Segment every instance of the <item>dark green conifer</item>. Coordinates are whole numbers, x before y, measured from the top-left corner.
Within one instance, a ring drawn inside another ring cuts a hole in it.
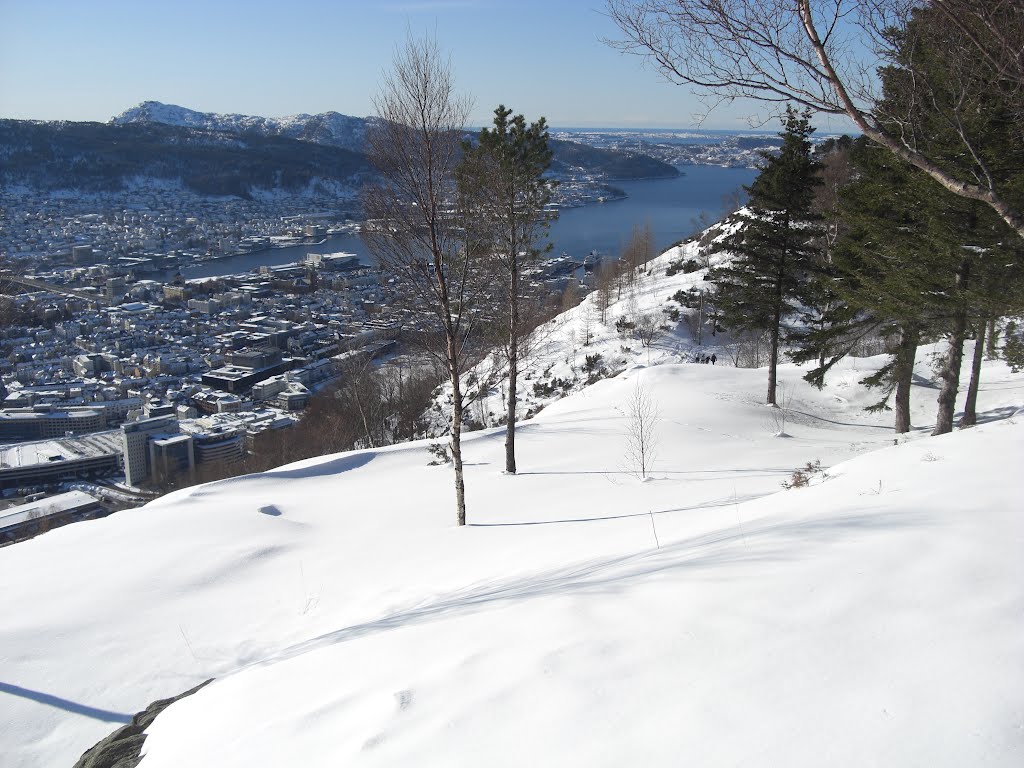
[[[553,213],[547,209],[555,183],[544,176],[552,161],[547,125],[544,118],[528,124],[522,115],[512,116],[512,110],[500,104],[494,111],[493,128],[483,127],[475,143],[463,142],[463,157],[458,173],[459,190],[473,213],[473,226],[477,228],[478,247],[484,249],[503,296],[501,316],[503,331],[497,342],[507,362],[506,441],[506,473],[516,473],[515,436],[519,361],[525,336],[533,329],[534,321],[523,314],[529,305],[523,271],[548,245],[542,245]]]
[[[809,115],[789,108],[784,122],[783,143],[778,156],[766,155],[764,169],[747,189],[750,199],[737,231],[722,242],[722,248],[734,254],[732,262],[712,271],[708,278],[716,284],[723,325],[734,331],[766,332],[770,341],[767,403],[775,405],[777,372],[780,343],[786,336],[785,320],[801,316],[814,302],[809,275],[820,269],[819,218],[812,210],[815,187],[821,182],[818,176],[820,165],[813,156],[810,137],[814,130],[809,123]]]

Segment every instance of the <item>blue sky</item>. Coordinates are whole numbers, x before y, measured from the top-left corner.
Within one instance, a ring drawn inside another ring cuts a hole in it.
[[[351,115],[371,115],[373,95],[408,27],[416,37],[432,33],[450,56],[459,89],[475,97],[474,125],[488,121],[493,108],[502,102],[531,119],[544,115],[557,127],[692,127],[701,105],[682,87],[667,84],[636,57],[620,54],[600,41],[617,35],[617,29],[603,14],[603,0],[380,0],[373,2],[311,0],[226,2],[222,0],[0,0],[0,117],[27,119],[105,120],[144,100],[158,100],[199,110],[273,116],[332,110]],[[744,118],[756,107],[740,105],[715,111],[704,128],[747,128]]]

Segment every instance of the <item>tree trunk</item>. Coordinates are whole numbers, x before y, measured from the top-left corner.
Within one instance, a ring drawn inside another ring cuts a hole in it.
[[[902,434],[909,432],[911,428],[910,403],[910,392],[912,384],[914,366],[920,331],[917,326],[909,324],[901,327],[900,338],[894,366],[893,375],[895,382],[895,433]]]
[[[996,327],[996,318],[993,317],[988,320],[988,330],[986,344],[986,359],[994,360],[998,358],[998,351],[997,347],[998,335]]]
[[[776,277],[774,314],[771,332],[771,340],[767,404],[776,405],[777,368],[779,345],[780,330],[782,314],[784,268],[784,260],[779,265]]]
[[[463,414],[463,400],[459,378],[456,372],[451,372],[451,379],[453,386],[453,411],[452,415],[450,449],[451,449],[454,472],[457,510],[457,525],[464,526],[466,521],[465,487],[461,446],[461,430]],[[449,363],[450,371],[458,371],[450,358]],[[454,340],[450,340],[450,349],[454,344]]]
[[[960,305],[955,310],[949,336],[949,349],[938,375],[942,383],[938,399],[938,411],[933,436],[952,432],[956,398],[958,391],[963,349],[967,325],[967,314],[960,298],[960,293],[967,288],[969,276],[969,262],[965,259],[961,264],[956,277],[956,298]]]
[[[961,428],[973,426],[977,423],[976,409],[977,395],[980,381],[981,367],[984,354],[986,331],[988,324],[983,317],[978,323],[972,364],[971,377],[967,393],[964,413],[957,425]]]
[[[518,301],[518,271],[514,262],[511,274],[511,288],[509,297],[510,311],[508,361],[509,365],[508,380],[507,418],[505,448],[505,471],[510,474],[516,474],[515,442],[517,391],[518,359],[519,312]]]
[[[697,330],[697,340],[698,346],[702,346],[702,333],[704,309],[704,292],[702,287],[700,295]]]

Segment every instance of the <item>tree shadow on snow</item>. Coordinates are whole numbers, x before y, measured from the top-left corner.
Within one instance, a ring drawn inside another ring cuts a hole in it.
[[[795,409],[790,409],[791,414],[798,414],[809,418],[809,419],[839,426],[846,426],[865,429],[874,429],[892,432],[894,427],[887,425],[876,425],[854,422],[847,422],[830,419],[814,414]]]
[[[285,648],[253,665],[271,665],[322,648],[370,635],[439,619],[472,614],[495,604],[514,603],[555,595],[615,593],[653,576],[682,571],[709,572],[724,566],[790,560],[806,554],[821,555],[821,544],[840,538],[848,541],[855,535],[920,525],[923,517],[909,513],[894,514],[864,513],[824,519],[740,524],[640,553],[594,561],[520,578],[476,585],[441,596],[435,600],[367,622],[343,628]]]
[[[377,456],[376,452],[369,451],[353,455],[343,455],[336,458],[323,461],[312,459],[302,462],[303,466],[287,468],[272,469],[267,471],[234,477],[197,486],[183,498],[194,499],[206,497],[239,483],[257,483],[261,481],[275,483],[283,479],[290,480],[301,480],[336,475],[365,466]]]
[[[688,506],[668,509],[646,511],[604,516],[531,521],[510,521],[483,523],[467,523],[468,527],[475,527],[479,528],[533,526],[592,522],[640,517],[646,517],[668,513],[720,507],[726,507],[756,499],[774,493],[773,491],[765,494],[750,494],[739,496],[732,495],[723,498],[710,500],[701,503]]]
[[[977,424],[988,423],[1007,419],[1014,415],[1022,407],[1018,406],[1004,406],[977,413],[976,418]],[[955,417],[957,422],[963,416],[962,412],[958,412]]]
[[[93,707],[50,694],[3,682],[0,682],[0,693],[6,694],[31,700],[69,712],[105,722],[111,722],[127,724],[132,721],[132,715],[97,708]]]

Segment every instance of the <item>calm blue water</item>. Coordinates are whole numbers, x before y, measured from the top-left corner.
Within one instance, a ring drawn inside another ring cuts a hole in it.
[[[683,176],[674,179],[615,183],[630,196],[625,200],[591,205],[562,211],[549,232],[554,254],[566,253],[581,258],[593,250],[605,255],[616,256],[628,240],[634,226],[650,223],[657,252],[691,234],[695,228],[695,219],[704,211],[714,221],[721,216],[724,196],[753,180],[758,171],[712,166],[686,166]],[[371,257],[357,234],[330,238],[320,246],[297,246],[231,257],[181,269],[185,278],[208,277],[246,272],[264,265],[278,265],[300,261],[306,253],[353,252],[369,264]]]
[[[592,250],[616,257],[628,240],[634,226],[649,222],[658,252],[694,232],[696,226],[695,219],[704,211],[713,222],[721,217],[723,209],[723,197],[745,184],[750,184],[758,172],[752,169],[740,169],[711,166],[688,166],[683,169],[684,175],[675,179],[612,183],[626,191],[629,197],[624,200],[564,210],[551,228],[550,235],[554,253],[566,252],[573,256],[584,256]]]

